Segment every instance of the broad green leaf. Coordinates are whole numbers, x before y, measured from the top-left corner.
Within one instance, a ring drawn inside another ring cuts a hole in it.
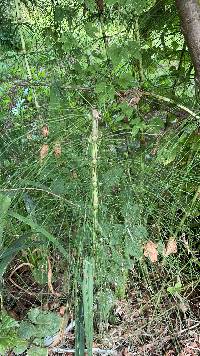
[[[3,231],[6,221],[6,215],[10,206],[11,202],[11,201],[10,197],[6,196],[7,195],[0,194],[0,250],[2,247],[2,243]]]
[[[37,326],[30,323],[31,322],[26,321],[22,321],[20,324],[18,332],[19,336],[24,339],[28,340],[32,338],[32,337],[36,337],[37,333]]]
[[[48,349],[43,348],[34,346],[32,346],[27,352],[27,356],[48,356]]]
[[[92,23],[87,23],[85,26],[85,28],[86,32],[89,37],[95,37],[96,34],[98,30],[96,26],[93,26],[95,25],[91,22]]]
[[[140,59],[141,56],[140,51],[140,46],[138,42],[134,41],[128,41],[128,43],[126,45],[127,51],[131,57],[136,59]]]
[[[13,351],[16,355],[20,355],[26,351],[28,347],[28,342],[25,340],[21,339],[21,340],[19,339],[16,344],[14,348],[13,347]]]
[[[32,308],[28,313],[28,318],[29,320],[21,322],[19,328],[19,335],[23,338],[28,340],[29,339],[33,337],[38,339],[39,344],[43,343],[43,338],[47,336],[51,336],[57,333],[59,330],[61,323],[61,317],[55,313],[41,310],[38,308]]]

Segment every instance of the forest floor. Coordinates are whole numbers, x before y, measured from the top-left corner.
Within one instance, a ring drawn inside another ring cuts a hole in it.
[[[161,297],[161,293],[154,296],[142,286],[137,288],[130,287],[125,299],[116,302],[111,314],[108,324],[103,327],[103,331],[100,333],[96,331],[94,341],[94,349],[102,350],[94,354],[97,355],[117,355],[122,356],[141,355],[158,356],[156,355],[173,356],[193,356],[200,355],[200,290],[191,291],[186,298],[171,298],[167,295]],[[37,285],[32,283],[28,269],[25,265],[21,272],[21,278],[22,284],[19,286],[19,273],[17,279],[11,278],[7,278],[6,286],[7,292],[7,297],[5,303],[5,307],[8,313],[17,320],[22,320],[30,308],[41,306],[46,310],[52,310],[58,313],[64,317],[65,305],[64,299],[58,296],[50,294],[46,286],[41,290]],[[49,347],[49,355],[65,355],[69,356],[74,355],[73,351],[75,346],[74,326],[60,339],[54,340],[53,347]],[[73,315],[67,316],[67,324],[72,323]],[[59,350],[59,353],[54,351]]]

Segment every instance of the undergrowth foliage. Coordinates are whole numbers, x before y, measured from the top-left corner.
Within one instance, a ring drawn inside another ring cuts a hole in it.
[[[4,14],[9,22],[11,14],[15,29],[16,42],[10,39],[13,30],[3,25],[0,29],[2,63],[0,67],[1,76],[0,91],[2,106],[0,117],[1,128],[0,145],[0,270],[3,340],[0,344],[0,353],[4,353],[10,349],[19,354],[28,348],[28,355],[46,355],[45,336],[51,336],[59,331],[62,320],[55,313],[34,308],[29,310],[23,321],[17,322],[7,314],[8,305],[12,302],[6,293],[12,287],[35,298],[34,304],[43,306],[51,296],[55,296],[63,303],[67,304],[67,314],[71,320],[75,311],[76,355],[83,355],[85,347],[92,356],[93,329],[103,332],[108,324],[110,313],[117,299],[125,299],[129,288],[145,287],[153,298],[159,293],[160,300],[167,296],[183,302],[199,282],[198,239],[199,205],[200,190],[199,183],[199,151],[200,145],[198,105],[194,88],[194,74],[186,48],[178,26],[178,18],[172,1],[117,1],[113,0],[99,1],[16,1],[6,4],[10,9],[9,15]],[[163,31],[163,14],[168,15]],[[133,272],[137,274],[137,282],[130,277]],[[29,278],[26,282],[23,273]]]

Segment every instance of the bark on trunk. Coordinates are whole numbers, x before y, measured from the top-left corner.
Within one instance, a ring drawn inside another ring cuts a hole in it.
[[[196,75],[196,79],[198,87],[200,87],[200,0],[176,0],[176,4],[181,20],[182,25],[182,29],[188,48],[190,52],[195,71]]]

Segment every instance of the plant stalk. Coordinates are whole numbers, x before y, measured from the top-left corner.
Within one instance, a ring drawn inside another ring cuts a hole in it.
[[[33,80],[32,75],[28,60],[27,56],[27,52],[26,47],[24,36],[22,30],[19,25],[19,32],[21,43],[22,48],[22,52],[24,56],[25,66],[27,72],[28,78],[31,82]],[[15,0],[16,13],[17,19],[17,23],[19,24],[21,20],[20,7],[18,0]],[[37,99],[34,89],[33,90],[33,95],[36,108],[37,109],[41,108],[40,107],[38,102]]]

